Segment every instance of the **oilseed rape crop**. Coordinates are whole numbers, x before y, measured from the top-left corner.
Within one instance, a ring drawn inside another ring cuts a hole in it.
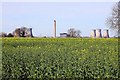
[[[42,79],[46,80],[55,79],[82,79],[87,80],[101,79],[99,80],[105,79],[109,79],[113,80],[114,79],[118,79],[119,73],[119,65],[118,46],[118,39],[112,38],[100,38],[96,39],[88,38],[2,38],[2,48],[2,79],[14,79],[12,78],[19,79]]]

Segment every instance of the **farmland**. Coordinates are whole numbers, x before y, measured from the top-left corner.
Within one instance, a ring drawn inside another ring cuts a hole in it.
[[[59,78],[67,79],[71,78],[73,79],[78,78],[87,80],[88,79],[99,79],[97,78],[104,79],[113,79],[118,78],[119,69],[118,62],[118,39],[112,38],[105,38],[107,39],[101,38],[94,38],[96,39],[88,38],[2,38],[2,75],[3,79],[7,78],[9,79],[16,78],[20,79],[25,78],[36,78],[48,80],[51,79]]]

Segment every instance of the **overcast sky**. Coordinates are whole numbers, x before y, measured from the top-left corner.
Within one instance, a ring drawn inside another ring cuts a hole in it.
[[[81,30],[82,34],[80,35],[85,36],[90,36],[91,29],[97,29],[99,28],[103,30],[104,29],[108,29],[108,28],[105,24],[106,18],[110,16],[111,14],[111,9],[115,2],[4,2],[2,5],[2,31],[5,32],[10,33],[8,32],[13,32],[14,29],[18,27],[23,27],[21,26],[29,27],[33,28],[33,35],[38,36],[53,36],[53,23],[55,19],[57,22],[57,36],[59,36],[59,33],[64,32],[68,32],[66,31],[70,28],[74,28],[80,30]],[[113,35],[110,30],[110,36],[114,36]]]

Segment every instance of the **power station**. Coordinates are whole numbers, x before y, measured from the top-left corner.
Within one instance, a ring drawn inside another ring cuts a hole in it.
[[[104,29],[103,32],[103,36],[101,30],[102,29],[93,29],[91,32],[91,33],[90,37],[95,38],[103,38],[101,37],[105,38],[109,38],[109,34],[108,29]]]

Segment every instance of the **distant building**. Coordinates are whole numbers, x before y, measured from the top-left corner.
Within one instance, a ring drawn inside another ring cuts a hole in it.
[[[60,33],[60,37],[63,38],[69,37],[69,34],[65,33]]]
[[[103,37],[105,38],[109,38],[109,34],[108,29],[105,29],[103,33]]]
[[[102,38],[102,36],[101,29],[96,29],[96,38]]]
[[[13,33],[13,36],[16,37],[20,37],[20,28],[18,28],[16,29],[15,30]]]
[[[16,37],[33,37],[32,30],[32,28],[29,28],[24,27],[20,28],[15,29],[14,33],[13,31],[13,36]]]
[[[94,29],[92,29],[90,36],[91,38],[95,38],[96,36],[96,30]]]
[[[103,32],[103,37],[102,34],[101,29],[93,29],[91,32],[91,33],[90,37],[93,38],[109,38],[109,33],[107,29],[106,28]]]
[[[32,28],[27,28],[25,31],[25,36],[28,37],[33,37],[32,30]]]

